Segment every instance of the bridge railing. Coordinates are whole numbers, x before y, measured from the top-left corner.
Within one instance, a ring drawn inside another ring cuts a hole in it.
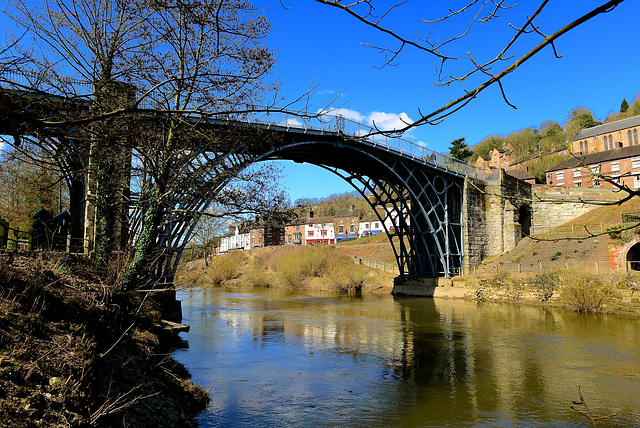
[[[242,119],[250,123],[255,123],[264,125],[281,127],[287,130],[299,130],[303,132],[315,132],[320,134],[343,135],[357,138],[376,147],[380,147],[446,170],[456,174],[471,176],[479,178],[486,178],[488,171],[454,158],[448,155],[436,152],[427,148],[424,143],[416,143],[404,138],[391,136],[379,133],[375,128],[352,120],[347,119],[340,115],[327,114],[313,115],[304,115],[299,112],[287,111],[269,111],[267,112],[257,112],[244,115]]]
[[[0,87],[21,90],[28,90],[40,91],[52,95],[80,98],[85,97],[90,98],[94,91],[94,85],[90,82],[42,72],[34,72],[26,70],[8,69],[2,69],[0,72]]]
[[[475,166],[438,152],[426,148],[424,142],[415,143],[407,139],[379,133],[374,127],[347,119],[338,114],[327,113],[309,114],[293,111],[258,108],[250,112],[231,116],[232,119],[241,120],[251,123],[281,127],[288,131],[314,132],[322,134],[343,135],[357,138],[376,147],[380,147],[457,174],[481,178],[487,178],[487,170]],[[80,97],[90,97],[94,90],[94,85],[90,82],[59,76],[22,70],[2,69],[0,73],[0,86],[18,89],[27,89],[32,88],[56,95]],[[154,97],[150,96],[138,105],[140,109],[159,109],[153,102]],[[224,120],[230,116],[219,117],[207,114],[208,118]]]

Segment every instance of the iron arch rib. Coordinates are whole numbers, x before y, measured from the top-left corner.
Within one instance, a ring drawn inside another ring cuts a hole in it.
[[[286,159],[314,164],[333,172],[348,182],[362,195],[366,198],[382,222],[388,217],[394,217],[396,222],[393,233],[387,229],[402,275],[431,277],[444,276],[448,277],[461,273],[463,253],[462,248],[462,214],[460,209],[462,196],[462,178],[433,167],[422,159],[408,159],[386,150],[357,141],[346,139],[339,141],[310,141],[294,142],[274,148],[257,157],[255,161],[273,159]],[[375,210],[376,206],[383,207],[385,219]]]

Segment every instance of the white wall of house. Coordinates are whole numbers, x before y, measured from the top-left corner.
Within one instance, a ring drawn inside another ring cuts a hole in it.
[[[384,231],[383,223],[378,220],[373,221],[361,221],[359,224],[358,234],[360,238],[361,237],[367,235],[376,234]]]
[[[234,234],[222,237],[220,243],[220,252],[225,253],[231,250],[236,249],[248,250],[250,247],[250,233],[239,233],[236,227]]]
[[[335,230],[333,222],[329,222],[325,223],[320,223],[306,224],[303,238],[305,245],[310,245],[316,243],[324,243],[331,244],[335,243]]]

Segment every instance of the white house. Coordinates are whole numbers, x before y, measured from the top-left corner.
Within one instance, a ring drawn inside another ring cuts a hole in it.
[[[234,226],[230,226],[229,229],[230,229],[229,233],[221,237],[220,244],[220,253],[226,253],[231,250],[236,249],[246,250],[250,249],[250,234],[248,230],[244,233],[240,233],[238,228]]]
[[[316,218],[309,218],[305,224],[304,241],[304,245],[313,245],[322,243],[327,244],[335,244],[336,242],[333,218],[329,217],[320,217]]]
[[[365,216],[364,219],[359,222],[358,233],[359,237],[376,234],[385,231],[383,224],[375,215],[371,214],[372,215]]]

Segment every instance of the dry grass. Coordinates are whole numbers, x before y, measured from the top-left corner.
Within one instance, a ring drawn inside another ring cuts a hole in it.
[[[148,314],[157,313],[157,307],[141,295],[114,295],[109,291],[104,275],[87,258],[38,252],[23,254],[0,253],[0,426],[25,427],[46,427],[107,426],[119,426],[124,418],[131,426],[150,427],[165,423],[172,426],[182,426],[206,404],[207,397],[186,391],[187,385],[179,378],[189,374],[166,354],[155,332],[154,321]]]

